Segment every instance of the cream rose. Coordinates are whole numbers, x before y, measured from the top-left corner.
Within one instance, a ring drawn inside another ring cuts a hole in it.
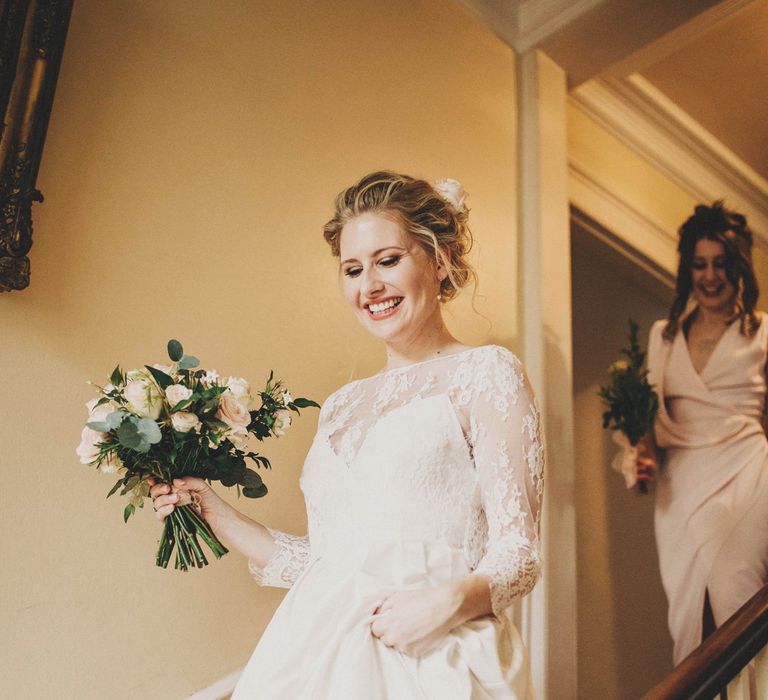
[[[456,214],[464,211],[466,200],[468,196],[462,184],[456,180],[448,178],[437,182],[433,186],[435,190],[443,200],[447,202],[453,209]]]
[[[191,412],[183,411],[179,411],[172,414],[171,418],[171,422],[174,429],[179,432],[186,433],[193,429],[197,431],[200,429],[201,423],[197,415]]]
[[[140,373],[129,373],[133,376],[128,382],[124,390],[124,395],[133,410],[137,415],[150,418],[156,420],[159,416],[162,406],[162,395],[158,387],[149,379],[144,375]]]
[[[191,396],[193,391],[183,385],[175,384],[165,388],[165,394],[171,408],[180,402],[185,400]]]
[[[86,426],[81,433],[81,441],[75,452],[80,458],[80,462],[84,464],[91,464],[98,456],[100,451],[97,445],[107,437],[105,433],[98,432]]]
[[[245,379],[236,377],[229,377],[226,384],[229,390],[242,405],[247,409],[250,405],[252,401],[252,397],[250,394],[250,388],[249,384]]]
[[[234,432],[244,432],[247,428],[251,421],[251,417],[248,411],[236,397],[231,392],[227,391],[221,394],[219,404],[219,408],[216,414],[216,418],[227,424]]]
[[[272,428],[273,432],[276,436],[280,436],[284,435],[286,430],[292,425],[292,417],[289,410],[280,410],[275,413],[275,421]]]

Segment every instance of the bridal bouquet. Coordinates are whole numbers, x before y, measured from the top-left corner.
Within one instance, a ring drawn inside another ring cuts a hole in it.
[[[612,462],[613,468],[622,473],[628,488],[632,488],[637,482],[635,464],[638,454],[637,444],[652,428],[658,407],[658,396],[647,379],[648,371],[643,369],[645,355],[638,342],[638,324],[629,319],[629,347],[619,350],[626,358],[617,360],[609,368],[610,382],[605,386],[601,387],[599,393],[606,406],[603,416],[603,428],[610,428],[614,431],[613,440],[622,450]],[[645,483],[641,482],[639,488],[644,494],[647,490]]]
[[[179,341],[172,340],[167,344],[171,365],[155,365],[125,372],[118,366],[112,373],[106,386],[98,388],[99,398],[87,402],[89,415],[77,452],[82,462],[119,477],[107,497],[118,491],[129,499],[124,511],[125,522],[148,497],[151,483],[171,483],[174,478],[193,476],[237,487],[238,495],[254,498],[265,496],[267,489],[258,473],[247,466],[247,460],[257,467],[271,468],[268,458],[251,450],[248,445],[250,435],[261,441],[270,436],[281,436],[291,424],[291,412],[318,404],[306,398],[294,398],[270,372],[265,388],[254,397],[246,380],[235,377],[222,378],[215,370],[198,369],[199,359],[185,354]],[[209,564],[198,539],[205,542],[217,559],[227,552],[195,507],[188,505],[176,508],[165,520],[156,559],[157,566],[167,567],[172,551],[176,549],[175,568],[184,570]],[[252,407],[255,397],[261,402],[257,407]]]

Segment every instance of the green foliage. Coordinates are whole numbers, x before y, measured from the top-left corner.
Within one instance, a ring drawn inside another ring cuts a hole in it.
[[[176,477],[193,476],[234,488],[247,498],[260,498],[267,494],[267,489],[257,469],[271,469],[269,458],[247,448],[242,441],[243,436],[218,417],[220,396],[230,389],[198,367],[198,358],[185,354],[181,342],[173,339],[168,342],[168,356],[176,365],[168,372],[145,364],[146,381],[157,385],[147,390],[159,412],[156,419],[139,416],[124,394],[128,375],[117,365],[110,376],[110,387],[101,388],[97,406],[110,405],[115,408],[101,420],[89,422],[88,426],[103,435],[97,458],[91,464],[96,467],[108,465],[121,467],[120,475],[106,497],[118,493],[130,499],[122,515],[127,522],[148,495],[150,480],[168,484]],[[218,558],[227,551],[192,507],[184,506],[175,509],[165,523],[157,555],[157,564],[166,568],[172,551],[176,552],[176,569],[204,566],[207,562],[197,538],[201,538]],[[300,409],[311,407],[319,408],[319,404],[307,398],[292,398],[270,371],[264,390],[254,395],[261,405],[251,412],[247,432],[261,441],[284,431],[289,424],[279,412],[289,410],[298,414]],[[188,410],[196,415],[200,421],[186,433],[173,428],[173,413]],[[169,406],[165,389],[179,383],[192,392],[189,397]]]
[[[647,380],[648,370],[644,369],[645,353],[641,350],[638,340],[639,325],[630,318],[629,323],[629,347],[619,350],[627,359],[616,362],[610,369],[610,380],[608,384],[600,388],[599,393],[606,407],[603,416],[603,427],[621,431],[626,435],[631,445],[636,445],[643,436],[652,428],[658,407],[658,397],[653,387]]]
[[[168,354],[170,359],[174,362],[178,362],[183,356],[183,348],[181,343],[178,340],[172,339],[168,341],[167,348]]]

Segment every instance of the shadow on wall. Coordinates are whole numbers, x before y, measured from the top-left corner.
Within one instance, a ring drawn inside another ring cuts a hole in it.
[[[609,432],[602,429],[602,405],[596,391],[607,378],[607,368],[626,344],[629,317],[640,323],[641,343],[646,346],[651,322],[665,316],[672,291],[575,224],[572,231],[574,380],[578,581],[578,638],[579,698],[620,698],[639,697],[671,669],[671,644],[666,625],[667,606],[659,575],[653,528],[653,497],[626,491],[622,477],[610,469],[610,462],[616,451]]]

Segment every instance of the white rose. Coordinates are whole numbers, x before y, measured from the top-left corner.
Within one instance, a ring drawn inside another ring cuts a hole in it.
[[[465,204],[468,196],[462,184],[456,180],[449,178],[436,182],[433,186],[438,195],[451,206],[455,213],[460,213],[465,210]]]
[[[132,378],[127,384],[124,390],[124,395],[134,412],[140,416],[149,418],[156,420],[159,416],[162,406],[162,395],[158,387],[144,375],[140,373]]]
[[[249,407],[252,401],[252,397],[250,394],[250,387],[248,382],[244,378],[230,377],[229,378],[226,385],[230,391],[245,408]]]
[[[224,392],[220,397],[219,408],[215,417],[227,424],[232,430],[242,432],[247,428],[251,421],[251,417],[249,412],[231,392]]]
[[[75,452],[80,458],[80,462],[84,464],[89,464],[95,460],[99,455],[100,451],[97,445],[106,439],[106,434],[94,430],[86,426],[81,433],[81,441]]]
[[[272,428],[273,432],[276,436],[282,436],[292,423],[292,417],[289,410],[280,410],[275,413],[275,421]]]
[[[236,429],[231,429],[226,435],[227,439],[236,447],[245,450],[249,433],[243,428],[238,428]]]
[[[194,430],[199,431],[201,423],[197,415],[191,412],[183,411],[179,411],[172,414],[171,419],[172,426],[176,431],[185,433]]]
[[[292,396],[289,391],[287,389],[283,391],[282,399],[284,404],[286,405],[290,403],[294,400]]]
[[[165,394],[171,408],[181,401],[185,400],[191,396],[193,391],[183,385],[175,384],[165,388]]]
[[[116,410],[114,405],[109,402],[97,406],[98,400],[96,399],[92,399],[85,405],[89,413],[88,422],[101,422],[105,420],[107,415],[108,415]]]

